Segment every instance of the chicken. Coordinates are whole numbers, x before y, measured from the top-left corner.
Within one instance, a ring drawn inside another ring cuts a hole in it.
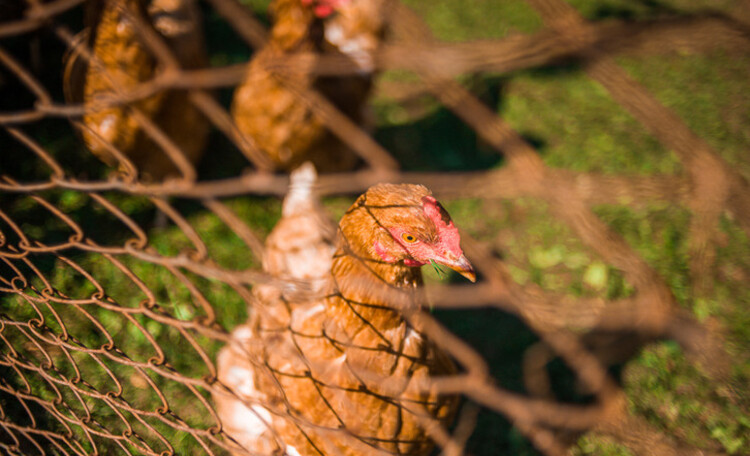
[[[316,176],[313,164],[306,163],[290,174],[290,187],[282,207],[282,217],[266,240],[263,270],[275,278],[303,281],[307,286],[304,291],[321,294],[327,287],[333,255],[336,230],[335,226],[322,209],[314,192]],[[249,324],[237,326],[232,333],[232,342],[222,349],[217,359],[218,379],[247,401],[261,400],[264,396],[255,390],[252,357],[261,358],[256,346],[253,350],[253,331]],[[262,407],[247,407],[233,396],[214,395],[217,411],[227,432],[244,447],[263,454],[270,454],[273,448],[269,424],[271,419],[268,411]],[[262,314],[265,320],[273,320],[277,326],[289,325],[289,314],[284,306],[277,305],[282,296],[279,289],[272,285],[257,285],[253,291],[256,301],[256,308],[250,311]]]
[[[254,289],[258,302],[248,321],[233,331],[232,340],[218,355],[218,379],[242,400],[223,393],[214,393],[218,414],[228,434],[248,451],[264,454],[320,455],[428,454],[433,446],[419,421],[431,418],[449,424],[458,405],[457,398],[424,390],[424,381],[430,377],[455,373],[451,358],[403,317],[423,305],[421,265],[432,262],[450,267],[473,281],[475,272],[461,250],[459,234],[449,215],[424,186],[379,184],[360,196],[340,221],[336,249],[331,258],[325,249],[312,248],[325,239],[326,230],[313,225],[313,214],[303,230],[313,243],[306,244],[293,240],[285,255],[295,255],[296,261],[275,263],[284,277],[313,279],[308,298],[290,298],[285,291],[268,285]],[[308,261],[331,264],[329,270],[292,269],[307,255]],[[285,202],[285,215],[269,237],[271,246],[281,241],[276,230],[286,229],[286,204],[300,189],[294,189]],[[304,205],[314,212],[312,202]]]
[[[195,68],[206,66],[207,59],[199,12],[193,0],[91,0],[87,5],[87,20],[89,28],[77,36],[75,46],[66,57],[64,80],[65,97],[68,102],[89,104],[112,97],[127,97],[139,85],[155,78],[160,70],[156,59],[143,42],[143,34],[134,24],[134,18],[139,18],[163,37],[182,68]],[[146,132],[132,110],[138,110],[166,135],[191,164],[195,164],[199,160],[209,132],[209,122],[190,101],[188,92],[181,90],[167,90],[124,104],[109,105],[88,110],[84,115],[82,137],[88,149],[111,167],[121,164],[111,149],[115,149],[132,161],[143,180],[160,181],[166,177],[179,175],[179,169],[162,148]],[[99,62],[90,64],[83,51],[88,47]]]
[[[370,92],[375,68],[373,54],[382,39],[384,24],[382,8],[385,0],[274,0],[270,8],[275,21],[267,44],[253,59],[243,83],[237,88],[232,105],[232,114],[239,130],[267,154],[278,169],[289,170],[308,160],[312,161],[321,172],[350,170],[357,162],[356,156],[327,130],[321,121],[301,100],[267,69],[268,63],[292,52],[321,52],[340,53],[349,57],[359,68],[359,74],[337,77],[315,77],[302,70],[291,71],[285,74],[285,78],[291,78],[296,86],[317,89],[357,124],[368,126],[365,103]]]

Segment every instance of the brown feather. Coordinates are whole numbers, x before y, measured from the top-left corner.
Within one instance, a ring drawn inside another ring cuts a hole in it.
[[[240,131],[254,141],[271,159],[277,168],[286,170],[295,169],[302,161],[310,160],[323,172],[349,170],[356,164],[357,158],[349,149],[331,134],[313,111],[306,105],[276,76],[267,69],[268,63],[292,52],[318,52],[343,53],[340,48],[326,40],[326,28],[332,25],[341,30],[344,41],[355,39],[365,58],[374,51],[382,36],[383,23],[380,8],[383,0],[351,0],[346,7],[328,19],[316,18],[310,6],[302,5],[301,0],[275,0],[271,5],[271,13],[275,20],[268,43],[252,60],[244,81],[236,90],[232,105],[232,114]],[[285,74],[298,88],[318,90],[356,123],[367,127],[364,107],[372,86],[372,68],[367,68],[361,75],[315,78],[303,69],[296,69]]]
[[[260,365],[267,365],[270,369],[254,368],[253,382],[257,390],[256,396],[281,411],[287,410],[292,418],[274,415],[272,427],[287,447],[292,447],[301,455],[331,454],[362,455],[393,453],[413,455],[426,455],[434,447],[415,416],[431,417],[446,423],[453,418],[458,398],[420,390],[420,383],[430,377],[455,373],[455,367],[449,357],[404,320],[403,311],[416,311],[424,301],[421,271],[403,264],[383,262],[371,246],[385,231],[383,225],[406,222],[427,231],[433,229],[421,210],[421,198],[431,194],[425,187],[413,185],[378,185],[362,195],[347,212],[339,224],[338,246],[332,260],[326,298],[307,301],[287,300],[279,290],[256,295],[262,301],[246,327],[252,331]],[[253,448],[269,448],[266,441]]]
[[[66,57],[64,80],[65,95],[68,102],[91,104],[108,97],[118,96],[118,90],[123,94],[156,77],[159,70],[156,60],[142,41],[141,35],[133,23],[133,17],[140,17],[165,39],[182,67],[195,68],[207,65],[207,58],[197,7],[192,0],[167,1],[155,0],[147,3],[137,0],[99,0],[88,3],[87,17],[90,27],[79,34],[74,47]],[[180,90],[168,90],[130,103],[92,109],[84,113],[82,137],[89,150],[110,166],[120,165],[109,148],[114,147],[126,156],[136,167],[142,177],[148,180],[160,180],[167,176],[178,174],[178,169],[165,152],[145,133],[133,114],[132,108],[137,109],[153,121],[194,165],[200,157],[209,131],[209,123],[190,101],[188,92]],[[99,62],[89,64],[82,51],[86,45]]]

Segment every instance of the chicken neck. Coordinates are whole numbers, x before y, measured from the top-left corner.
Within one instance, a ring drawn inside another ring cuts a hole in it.
[[[361,333],[371,333],[373,345],[394,342],[394,337],[402,337],[407,326],[403,315],[418,310],[423,299],[421,270],[417,267],[408,267],[403,261],[393,262],[386,262],[377,253],[373,245],[375,240],[384,234],[375,220],[364,211],[353,210],[341,219],[338,246],[331,269],[335,290],[327,300],[327,314],[333,327],[328,329],[337,332],[342,329],[348,338],[354,338]]]

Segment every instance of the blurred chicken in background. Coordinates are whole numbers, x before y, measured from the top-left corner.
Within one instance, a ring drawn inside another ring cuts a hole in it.
[[[336,227],[322,207],[316,192],[317,172],[309,162],[291,172],[289,191],[283,202],[282,216],[266,240],[263,261],[263,270],[273,277],[308,284],[310,293],[321,293],[326,289],[335,247]],[[214,395],[217,412],[227,433],[243,447],[261,454],[271,454],[274,448],[269,412],[262,406],[248,407],[236,397],[220,394]],[[255,376],[252,356],[257,354],[252,348],[254,340],[252,318],[244,324],[238,326],[232,331],[231,342],[222,349],[217,359],[218,379],[243,399],[250,402],[268,399],[255,388]],[[284,327],[289,325],[291,316],[285,306],[278,305],[280,289],[272,285],[260,284],[252,288],[256,300],[255,305],[247,310],[253,315],[260,314],[277,326]]]
[[[109,100],[108,104],[88,110],[83,117],[84,128],[82,134],[85,144],[96,156],[109,165],[123,167],[111,149],[117,149],[137,167],[141,180],[158,181],[168,176],[179,176],[179,170],[175,163],[144,129],[133,110],[139,111],[167,136],[191,164],[199,160],[209,132],[209,123],[190,101],[188,92],[183,90],[166,90],[126,103],[111,103],[112,98],[129,97],[137,86],[155,78],[161,69],[159,63],[144,42],[144,34],[133,22],[138,18],[162,37],[182,68],[199,68],[207,65],[207,56],[199,11],[194,0],[90,0],[86,6],[86,22],[89,27],[78,35],[76,45],[66,57],[64,77],[65,96],[68,102],[89,104]],[[84,49],[89,49],[95,61],[90,63]]]
[[[340,53],[350,58],[360,70],[358,74],[343,76],[315,77],[302,70],[288,72],[285,77],[294,79],[295,86],[319,90],[355,123],[366,126],[365,104],[370,93],[375,69],[373,54],[384,36],[384,0],[275,0],[270,7],[274,22],[268,44],[254,57],[244,81],[235,93],[232,108],[232,115],[241,132],[251,138],[272,160],[279,169],[292,170],[308,159],[322,172],[342,171],[352,169],[357,161],[356,156],[326,129],[323,124],[303,102],[266,68],[268,62],[281,57],[286,53],[305,52]]]

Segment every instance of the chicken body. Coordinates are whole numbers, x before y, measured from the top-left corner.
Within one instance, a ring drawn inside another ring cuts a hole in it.
[[[236,90],[232,106],[232,114],[239,129],[270,157],[277,169],[290,170],[310,159],[323,172],[351,169],[356,163],[356,156],[327,130],[321,121],[305,103],[276,76],[267,69],[268,63],[294,52],[318,52],[341,53],[352,59],[361,70],[360,74],[340,77],[315,77],[303,69],[296,69],[285,73],[284,77],[292,80],[294,85],[303,89],[310,88],[317,89],[358,125],[367,125],[365,103],[371,89],[374,69],[373,54],[382,38],[383,23],[382,0],[339,0],[333,10],[322,13],[307,0],[275,0],[270,7],[275,21],[267,45],[254,57],[244,81]]]
[[[413,185],[381,185],[372,188],[358,199],[341,220],[336,248],[327,277],[323,276],[322,297],[303,300],[289,299],[280,292],[267,289],[258,294],[259,302],[248,323],[234,333],[234,340],[219,356],[219,378],[248,402],[267,404],[268,409],[258,404],[249,409],[236,400],[216,404],[222,421],[237,423],[236,407],[244,407],[246,424],[253,415],[254,422],[236,434],[236,426],[227,425],[228,432],[249,450],[267,454],[275,450],[288,455],[365,455],[388,454],[425,455],[434,447],[419,420],[437,420],[445,424],[453,418],[458,398],[424,390],[428,377],[453,374],[455,368],[450,358],[405,319],[404,314],[416,311],[423,302],[421,270],[417,267],[430,259],[419,254],[421,248],[447,252],[441,224],[455,231],[452,222],[441,223],[439,215],[426,215],[433,200],[425,187]],[[467,276],[473,273],[456,243],[452,267],[460,267]],[[406,246],[393,235],[404,227],[409,233],[400,236],[415,244]],[[240,364],[246,367],[236,369],[232,378],[221,376]]]
[[[110,98],[124,98],[130,96],[135,87],[156,77],[160,69],[155,58],[143,41],[143,35],[134,24],[135,17],[162,36],[183,68],[198,68],[208,64],[199,12],[193,0],[95,0],[88,3],[87,20],[91,26],[79,35],[77,44],[67,57],[64,78],[65,95],[69,102],[92,104]],[[188,162],[195,164],[200,157],[209,131],[209,123],[190,101],[188,92],[181,90],[167,90],[127,103],[120,102],[90,109],[83,116],[83,140],[90,151],[110,166],[121,164],[112,149],[119,151],[135,165],[142,179],[157,180],[180,174],[178,168],[157,142],[148,135],[134,110],[138,111],[165,135],[184,155]],[[82,49],[87,45],[96,61],[89,62]]]
[[[282,210],[282,217],[266,240],[263,268],[268,274],[276,278],[304,281],[309,287],[306,292],[320,294],[329,286],[330,271],[335,245],[336,226],[323,211],[314,192],[316,177],[315,168],[307,163],[290,174],[290,190],[285,199]],[[255,336],[254,322],[260,318],[278,327],[289,327],[290,311],[282,302],[283,298],[280,288],[262,284],[254,287],[255,307],[249,310],[252,315],[247,324],[236,327],[232,333],[232,342],[222,349],[217,359],[218,379],[247,403],[268,402],[268,397],[256,387],[256,375],[257,363],[263,359],[263,339]],[[262,454],[271,454],[275,449],[284,447],[283,441],[274,439],[271,414],[263,407],[259,405],[248,407],[234,396],[215,394],[214,399],[217,411],[228,434],[247,450]]]

